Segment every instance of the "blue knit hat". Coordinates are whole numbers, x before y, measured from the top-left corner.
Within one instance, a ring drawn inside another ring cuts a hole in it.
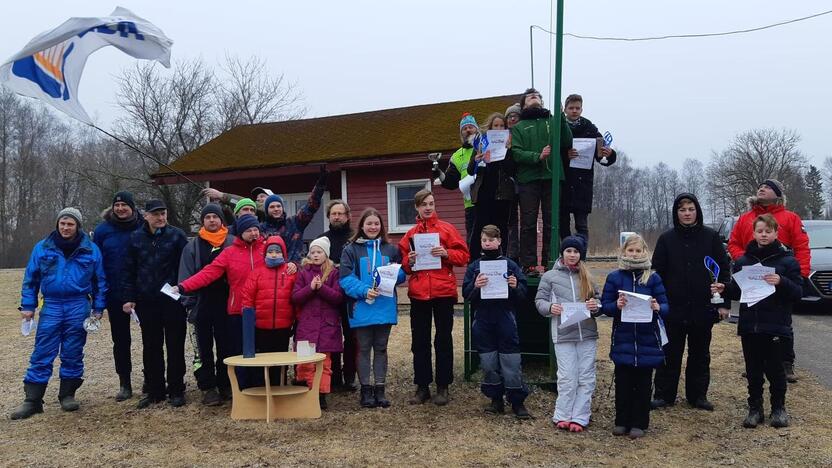
[[[268,208],[271,203],[275,202],[279,202],[284,208],[285,210],[285,205],[284,201],[282,197],[276,194],[272,194],[267,197],[265,201],[263,206],[263,210],[267,213],[268,213]]]
[[[560,252],[562,256],[564,251],[568,248],[575,248],[580,254],[580,259],[585,261],[586,257],[586,244],[583,238],[578,236],[568,236],[561,241]]]
[[[252,227],[259,227],[259,223],[257,219],[254,215],[247,214],[238,218],[235,223],[235,231],[236,235],[241,235],[247,230]]]
[[[477,123],[474,117],[470,113],[466,112],[462,115],[459,126],[460,130],[466,125],[472,125],[475,127],[479,128]]]

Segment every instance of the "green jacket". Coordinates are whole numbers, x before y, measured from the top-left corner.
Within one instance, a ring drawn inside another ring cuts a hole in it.
[[[451,156],[442,186],[447,189],[454,190],[459,189],[459,184],[460,180],[465,178],[468,174],[467,170],[469,163],[473,156],[474,152],[473,147],[467,148],[461,147]],[[464,208],[472,208],[474,204],[469,197],[464,197]]]
[[[560,175],[560,180],[564,180],[564,161],[567,156],[567,151],[573,144],[571,131],[564,116],[561,116],[561,144],[560,159],[553,150],[551,156],[544,161],[540,160],[539,156],[544,147],[550,143],[550,123],[554,117],[520,120],[511,130],[511,154],[516,164],[517,183],[528,183],[538,180],[551,180],[551,163],[559,164],[558,170]]]

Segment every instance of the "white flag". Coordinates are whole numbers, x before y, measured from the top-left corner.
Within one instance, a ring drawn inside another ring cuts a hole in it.
[[[125,8],[117,7],[109,17],[71,18],[55,29],[42,33],[33,39],[21,50],[0,67],[0,82],[14,92],[38,99],[85,123],[93,123],[81,105],[77,95],[78,85],[88,56],[100,48],[111,45],[136,58],[158,61],[166,67],[170,67],[170,52],[172,41],[158,28]]]

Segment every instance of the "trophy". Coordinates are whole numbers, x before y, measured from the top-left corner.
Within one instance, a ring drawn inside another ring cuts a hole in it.
[[[440,185],[444,179],[444,174],[439,167],[439,162],[443,153],[429,153],[427,157],[432,163],[432,171],[438,174],[438,176],[433,182],[434,185]]]
[[[704,256],[704,264],[710,275],[713,283],[717,282],[720,271],[720,267],[719,266],[714,259],[709,256]],[[723,304],[723,299],[718,292],[712,295],[711,302],[713,304]]]
[[[604,147],[610,147],[610,146],[613,141],[613,137],[609,131],[606,131],[604,135]],[[600,161],[603,164],[608,164],[608,161],[605,155]]]
[[[372,282],[372,286],[371,284],[372,289],[375,289],[380,285],[381,279],[380,275],[376,269],[374,269],[373,273]],[[365,301],[368,305],[372,305],[375,301],[375,298],[369,298],[369,297],[365,299]]]

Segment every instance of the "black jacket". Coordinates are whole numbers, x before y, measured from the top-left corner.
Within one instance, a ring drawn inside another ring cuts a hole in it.
[[[793,253],[777,240],[768,246],[760,248],[755,240],[750,242],[744,255],[735,261],[732,271],[737,272],[743,267],[760,263],[764,266],[775,268],[775,272],[781,277],[780,283],[775,288],[775,293],[750,307],[743,302],[740,306],[740,314],[738,326],[738,335],[761,334],[788,337],[792,337],[791,318],[793,304],[801,299],[802,293],[802,278],[800,272],[800,266]],[[729,299],[740,300],[741,290],[733,280],[727,291]]]
[[[330,241],[330,253],[329,258],[337,265],[339,265],[344,246],[348,243],[350,238],[353,233],[349,226],[346,225],[344,229],[331,229],[321,235]]]
[[[476,174],[476,179],[472,185],[471,190],[471,199],[474,204],[481,203],[488,203],[495,200],[506,201],[510,201],[515,199],[516,189],[514,177],[516,170],[513,159],[511,157],[509,149],[504,160],[487,164],[484,166],[479,166],[476,160],[473,156],[469,162],[467,170],[467,174]]]
[[[165,283],[172,285],[178,285],[178,270],[182,251],[187,242],[186,234],[180,229],[174,226],[168,225],[152,235],[146,222],[140,228],[132,232],[127,246],[122,287],[124,302],[151,301],[162,300],[168,297],[159,291]]]
[[[666,289],[670,308],[667,321],[671,323],[696,324],[714,323],[718,321],[717,307],[731,307],[727,300],[721,305],[711,303],[710,285],[714,282],[704,264],[704,257],[709,256],[715,260],[720,267],[719,282],[726,284],[729,279],[730,259],[717,232],[703,224],[703,212],[697,199],[693,194],[683,193],[676,197],[672,210],[674,227],[659,236],[652,259],[652,266],[662,279]],[[697,210],[697,224],[686,228],[679,222],[677,211],[682,199],[692,200]]]
[[[600,158],[593,159],[593,166],[589,169],[572,168],[565,161],[565,181],[562,187],[562,207],[570,212],[585,213],[590,213],[592,208],[594,175],[594,161],[605,166],[609,166],[615,163],[617,158],[617,153],[613,150],[611,155],[607,159],[607,164],[602,163]],[[574,124],[567,121],[572,132],[573,138],[598,138],[602,136],[595,125],[588,119],[582,117]]]

